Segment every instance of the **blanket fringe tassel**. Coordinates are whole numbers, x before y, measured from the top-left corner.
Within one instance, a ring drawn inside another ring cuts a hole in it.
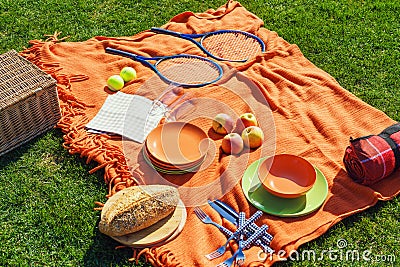
[[[29,41],[30,47],[23,50],[19,54],[53,77],[57,82],[57,87],[62,117],[56,126],[61,129],[64,134],[63,138],[64,140],[63,146],[72,154],[78,154],[82,157],[86,157],[86,164],[94,160],[100,164],[88,173],[93,173],[104,168],[104,180],[108,187],[107,199],[124,188],[144,183],[143,178],[143,174],[139,171],[137,166],[130,170],[126,164],[125,158],[121,150],[108,142],[110,136],[104,134],[100,135],[88,133],[85,129],[88,120],[85,114],[85,109],[92,106],[84,103],[75,97],[71,91],[71,84],[75,82],[80,82],[89,79],[88,76],[80,74],[75,75],[73,74],[68,75],[61,73],[62,68],[58,62],[43,62],[41,53],[43,46],[48,45],[49,47],[69,37],[59,38],[60,32],[56,32],[52,35],[44,35],[48,37],[45,41],[37,40]]]
[[[145,248],[141,249],[139,248],[135,248],[127,246],[122,245],[120,246],[116,246],[115,249],[119,249],[128,248],[132,249],[132,257],[127,261],[134,262],[138,265],[140,257],[142,256],[145,258],[145,262],[151,263],[153,267],[161,267],[165,266],[172,267],[179,267],[183,266],[178,263],[173,255],[169,250],[160,248],[161,247]]]

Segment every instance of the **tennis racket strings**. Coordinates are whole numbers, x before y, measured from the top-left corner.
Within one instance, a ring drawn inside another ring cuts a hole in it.
[[[258,54],[264,50],[258,40],[245,34],[238,32],[216,32],[218,33],[206,35],[201,41],[201,43],[206,50],[214,56],[221,59],[231,61],[246,61],[254,57]]]
[[[163,59],[156,63],[156,67],[160,74],[169,80],[176,84],[180,85],[193,86],[205,84],[209,84],[210,82],[217,81],[220,77],[221,71],[219,67],[215,64],[209,60],[205,60],[199,57],[185,56],[178,57],[172,57]]]

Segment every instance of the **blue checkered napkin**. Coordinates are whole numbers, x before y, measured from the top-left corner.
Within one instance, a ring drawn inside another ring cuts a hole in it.
[[[154,112],[154,108],[153,101],[142,96],[126,94],[121,92],[118,92],[109,96],[96,116],[86,125],[88,132],[95,133],[103,133],[120,135],[140,143],[143,143],[148,133],[157,126],[163,116],[165,107],[159,107],[160,112]]]

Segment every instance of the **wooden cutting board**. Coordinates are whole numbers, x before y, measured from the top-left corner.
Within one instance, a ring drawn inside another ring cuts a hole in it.
[[[170,215],[149,227],[144,229],[127,235],[121,236],[112,236],[113,239],[119,242],[124,245],[134,247],[142,247],[151,246],[161,242],[165,240],[174,234],[180,225],[183,228],[181,225],[183,220],[186,221],[186,209],[182,201],[180,201],[177,206],[174,212]]]
[[[175,238],[180,234],[184,227],[186,222],[187,216],[187,214],[186,209],[183,209],[183,214],[182,219],[176,230],[173,233],[173,234],[166,239],[151,245],[151,246],[155,246],[155,247],[163,245],[169,242]],[[134,246],[132,247],[138,248],[142,248],[149,247],[149,245],[147,246]]]

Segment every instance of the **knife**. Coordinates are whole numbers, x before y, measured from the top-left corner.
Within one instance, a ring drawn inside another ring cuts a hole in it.
[[[238,224],[239,213],[237,212],[231,207],[227,204],[217,199],[217,200],[212,201],[208,200],[209,205],[215,210],[224,218],[230,222],[237,226]],[[272,241],[273,237],[273,236],[266,232],[261,238],[262,241],[267,243],[268,244]],[[256,223],[252,223],[249,227],[250,232],[253,233],[260,227],[255,224]]]
[[[208,204],[215,210],[224,218],[235,225],[236,227],[238,224],[238,220],[239,216],[237,212],[232,208],[226,204],[218,200],[216,200],[212,201],[208,200]]]

